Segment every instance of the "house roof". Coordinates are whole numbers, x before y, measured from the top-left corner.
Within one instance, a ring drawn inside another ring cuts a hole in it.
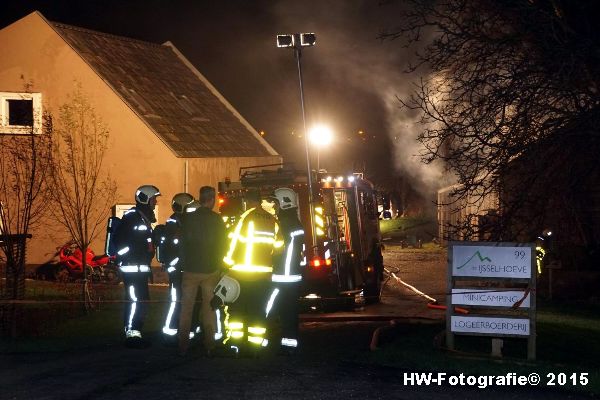
[[[278,155],[272,148],[189,62],[171,43],[161,45],[107,34],[58,23],[52,23],[58,33],[145,122],[178,157],[192,158],[197,157],[250,157]]]

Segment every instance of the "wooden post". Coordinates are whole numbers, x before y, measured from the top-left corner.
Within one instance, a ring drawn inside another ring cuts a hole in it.
[[[446,347],[451,350],[454,350],[455,346],[454,339],[454,335],[451,328],[451,320],[453,312],[452,295],[452,289],[454,286],[454,282],[452,268],[452,261],[453,257],[452,253],[453,245],[448,246],[448,252],[447,256],[448,264],[447,272],[446,303]]]
[[[536,312],[537,306],[536,302],[537,296],[537,271],[535,259],[535,245],[532,245],[532,249],[531,276],[529,284],[530,292],[530,305],[528,314],[530,322],[530,334],[528,339],[527,360],[536,360],[536,337],[537,333],[536,324]]]

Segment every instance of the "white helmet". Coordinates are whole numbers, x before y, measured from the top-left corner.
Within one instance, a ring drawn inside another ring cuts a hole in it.
[[[151,185],[143,185],[136,190],[135,197],[136,202],[142,204],[148,204],[151,198],[160,195],[159,189],[155,186]]]
[[[235,279],[229,276],[225,275],[221,279],[216,286],[214,290],[214,295],[220,299],[223,304],[230,304],[234,302],[238,299],[240,292],[240,286],[239,282]]]
[[[292,208],[298,208],[297,198],[297,194],[291,189],[287,188],[279,188],[274,190],[274,197],[278,200],[280,209],[284,210]]]
[[[172,202],[172,208],[174,212],[179,213],[183,213],[185,209],[186,206],[194,200],[193,196],[191,194],[187,193],[178,193],[173,197]]]
[[[186,205],[184,208],[185,212],[188,213],[192,213],[196,211],[197,209],[201,207],[200,203],[196,200],[193,200],[187,204]]]

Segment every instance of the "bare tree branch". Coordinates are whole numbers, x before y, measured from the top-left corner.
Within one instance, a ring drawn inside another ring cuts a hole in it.
[[[54,212],[56,218],[70,233],[81,254],[85,255],[88,248],[99,232],[99,228],[104,226],[116,194],[116,184],[111,178],[109,172],[102,168],[102,162],[108,147],[109,131],[97,115],[87,96],[82,91],[78,84],[67,103],[61,106],[54,128],[56,138],[54,146],[55,159],[52,177],[53,189],[53,199],[56,205]],[[86,290],[87,276],[86,259],[83,255],[84,281],[84,304]]]
[[[441,159],[455,175],[458,183],[454,190],[455,207],[461,204],[481,205],[486,196],[497,195],[501,212],[499,222],[504,240],[523,239],[529,240],[549,223],[565,229],[563,240],[567,242],[599,246],[600,233],[589,216],[590,210],[599,206],[594,190],[600,176],[600,164],[596,161],[600,148],[600,101],[599,94],[600,36],[595,28],[599,10],[593,1],[535,0],[482,1],[466,0],[413,0],[400,18],[401,26],[382,34],[383,38],[399,40],[403,46],[411,46],[420,48],[411,71],[420,70],[423,76],[410,97],[400,100],[403,107],[420,111],[423,130],[418,139],[423,145],[422,160],[427,163]],[[472,220],[484,211],[476,207],[460,222],[470,237],[478,234]]]

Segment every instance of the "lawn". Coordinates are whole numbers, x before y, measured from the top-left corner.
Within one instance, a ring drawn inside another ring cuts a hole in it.
[[[59,283],[43,281],[26,280],[26,297],[20,334],[18,339],[3,338],[0,342],[0,353],[14,352],[63,351],[101,345],[111,342],[121,341],[123,337],[123,303],[124,291],[122,285],[102,284],[92,284],[95,310],[86,313],[83,306],[80,283]],[[144,328],[151,332],[160,331],[167,299],[167,285],[150,285],[150,301]]]
[[[396,242],[399,241],[405,241],[412,246],[418,239],[424,244],[434,241],[433,240],[438,234],[438,227],[437,222],[434,218],[424,217],[399,217],[399,218],[388,220],[380,220],[380,228],[384,241],[389,240]]]
[[[564,373],[569,377],[574,373],[589,373],[589,384],[585,386],[572,386],[569,381],[563,388],[567,390],[573,390],[600,395],[600,361],[597,356],[600,352],[600,307],[583,306],[550,305],[538,308],[537,323],[537,361],[526,361],[527,342],[523,339],[505,339],[503,351],[504,358],[490,358],[491,342],[490,338],[467,336],[456,336],[456,351],[452,352],[443,349],[444,323],[428,324],[410,324],[401,322],[395,326],[382,330],[379,349],[365,357],[365,362],[381,364],[412,371],[439,371],[477,375],[497,375],[511,372],[526,375],[535,371],[543,378],[552,373]]]

